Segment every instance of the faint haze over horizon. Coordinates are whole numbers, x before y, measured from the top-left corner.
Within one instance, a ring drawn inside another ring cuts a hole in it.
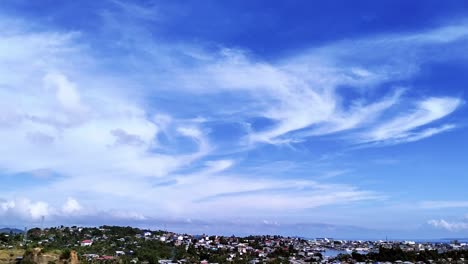
[[[126,1],[122,0],[44,1],[5,0],[0,8],[0,226],[98,225],[125,225],[199,234],[274,234],[308,237],[364,238],[420,238],[468,237],[468,132],[467,87],[468,81],[468,4],[463,1],[313,1]]]

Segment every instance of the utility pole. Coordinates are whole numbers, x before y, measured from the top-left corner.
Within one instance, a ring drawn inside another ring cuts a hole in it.
[[[24,228],[24,232],[23,241],[24,245],[26,245],[28,237],[28,231],[27,227]]]

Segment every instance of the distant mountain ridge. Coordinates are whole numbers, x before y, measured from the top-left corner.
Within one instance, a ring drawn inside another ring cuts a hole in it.
[[[0,233],[10,233],[19,234],[24,233],[24,231],[16,228],[0,228]]]

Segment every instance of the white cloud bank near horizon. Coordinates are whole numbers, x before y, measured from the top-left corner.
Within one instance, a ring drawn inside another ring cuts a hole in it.
[[[136,81],[134,75],[114,77],[112,69],[103,69],[98,55],[92,52],[79,32],[34,31],[28,23],[0,18],[0,28],[9,28],[0,34],[0,101],[2,108],[0,115],[0,168],[4,174],[13,175],[47,169],[60,176],[45,184],[0,192],[0,215],[12,215],[23,220],[36,220],[42,216],[55,217],[70,217],[102,211],[112,212],[116,218],[141,219],[165,214],[182,218],[208,214],[217,217],[242,214],[247,216],[292,213],[297,215],[316,207],[385,200],[385,194],[348,184],[326,183],[295,178],[272,178],[267,175],[243,175],[235,172],[236,160],[216,157],[222,152],[210,137],[210,128],[204,120],[223,120],[235,116],[246,128],[237,147],[251,149],[266,144],[277,146],[302,142],[313,136],[334,135],[350,144],[385,143],[397,144],[420,140],[456,128],[456,124],[442,120],[460,108],[464,99],[452,95],[424,97],[409,102],[402,88],[389,88],[373,101],[363,94],[358,99],[348,100],[340,91],[342,85],[354,86],[358,89],[376,89],[390,79],[403,79],[411,76],[424,61],[423,54],[401,70],[402,62],[395,60],[375,66],[365,67],[372,58],[352,61],[361,56],[362,50],[348,52],[348,42],[332,44],[275,62],[260,61],[250,57],[244,51],[226,48],[207,53],[201,47],[189,62],[177,61],[169,65],[167,71]],[[380,59],[391,56],[394,45],[401,45],[400,49],[418,51],[426,45],[443,45],[449,42],[466,41],[468,28],[448,26],[433,31],[360,40],[364,47],[381,47]],[[158,109],[158,105],[149,105],[145,98],[170,93],[184,96],[189,101],[218,94],[228,101],[230,93],[239,96],[223,108],[223,102],[214,102],[221,112],[205,117],[206,109],[201,109],[188,119],[173,110]],[[144,51],[151,50],[148,56],[132,58],[128,67],[142,67],[143,75],[165,66],[156,56],[165,57],[169,54],[157,54],[147,46],[141,46]],[[259,116],[273,122],[272,127],[259,131],[251,127],[248,120]],[[438,36],[447,30],[451,37],[442,41]],[[176,47],[170,52],[185,53],[184,47]],[[143,68],[153,60],[154,68]],[[418,40],[405,42],[405,38]],[[433,225],[446,225],[434,221]],[[145,39],[141,45],[149,45]]]
[[[449,221],[442,219],[439,220],[430,220],[429,219],[428,224],[436,228],[443,229],[453,232],[457,232],[468,229],[468,219],[465,219],[465,221]]]

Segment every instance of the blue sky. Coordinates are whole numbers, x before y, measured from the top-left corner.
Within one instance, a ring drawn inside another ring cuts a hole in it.
[[[468,236],[467,158],[468,140],[467,128],[468,38],[468,5],[462,1],[439,2],[373,1],[254,1],[42,1],[3,1],[0,10],[0,175],[0,225],[36,226],[44,215],[46,225],[69,224],[96,225],[105,223],[142,226],[194,233],[251,234],[273,234],[367,238],[431,238]]]

